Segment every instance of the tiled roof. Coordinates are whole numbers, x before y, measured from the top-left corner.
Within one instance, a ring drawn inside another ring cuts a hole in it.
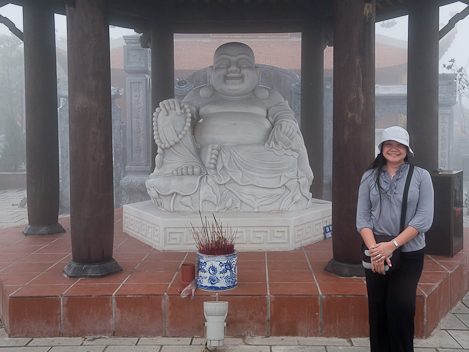
[[[254,52],[256,63],[270,65],[290,70],[301,68],[301,41],[297,40],[291,41],[287,40],[283,41],[274,40],[270,41],[257,40],[251,41],[245,41],[240,40],[250,46]],[[215,40],[206,42],[184,41],[175,41],[175,70],[197,70],[209,66],[213,63],[213,55],[216,49],[222,44],[233,40]]]
[[[110,54],[111,68],[114,69],[123,69],[124,65],[123,51],[123,47],[119,47],[111,49]]]
[[[375,44],[375,67],[378,68],[390,67],[407,63],[407,50],[385,45],[381,44]]]
[[[256,59],[256,63],[270,65],[290,70],[299,70],[301,67],[301,41],[297,39],[292,40],[240,40],[248,45],[253,49]],[[175,70],[195,71],[210,66],[213,62],[213,55],[217,47],[232,40],[223,40],[200,41],[190,41],[176,40],[174,44],[175,52]],[[390,67],[407,63],[407,50],[382,44],[376,44],[376,68]],[[111,67],[117,69],[123,69],[123,48],[119,47],[111,50]],[[333,61],[333,47],[327,47],[325,50],[324,63],[324,69],[332,69]]]

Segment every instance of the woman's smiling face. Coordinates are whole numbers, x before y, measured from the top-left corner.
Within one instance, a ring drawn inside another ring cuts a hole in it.
[[[389,163],[400,164],[404,163],[404,160],[407,155],[408,149],[406,146],[398,142],[391,140],[383,142],[382,149],[382,153],[383,155]]]

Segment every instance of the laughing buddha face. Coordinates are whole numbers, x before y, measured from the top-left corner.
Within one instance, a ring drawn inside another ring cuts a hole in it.
[[[257,70],[255,66],[254,55],[252,51],[247,45],[240,43],[228,43],[219,47],[214,54],[214,64],[211,70],[211,82],[215,90],[220,94],[226,96],[232,96],[236,97],[246,95],[253,91],[258,84],[258,77]]]

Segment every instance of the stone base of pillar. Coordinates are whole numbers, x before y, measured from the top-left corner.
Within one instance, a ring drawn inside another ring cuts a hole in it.
[[[338,262],[333,259],[331,259],[328,263],[324,269],[327,272],[331,273],[340,277],[365,277],[365,272],[363,266],[360,264],[354,264],[344,263]]]
[[[47,225],[42,226],[42,225],[38,226],[34,225],[26,225],[26,227],[22,231],[24,235],[29,236],[38,236],[49,235],[59,233],[63,233],[67,231],[58,223],[54,225]]]
[[[72,261],[68,262],[63,271],[67,278],[100,278],[104,277],[123,271],[123,270],[115,260],[113,258],[109,261],[101,263],[87,264],[76,263]]]

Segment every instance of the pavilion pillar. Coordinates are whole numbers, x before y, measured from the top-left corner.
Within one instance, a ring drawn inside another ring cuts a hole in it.
[[[305,21],[304,27],[302,33],[301,64],[301,129],[302,133],[308,153],[309,162],[314,174],[313,183],[311,189],[314,198],[322,199],[324,186],[324,49],[325,47],[323,23],[319,20],[310,19],[312,21]]]
[[[332,201],[333,257],[324,270],[340,276],[362,276],[364,272],[361,262],[362,255],[361,250],[362,239],[356,229],[356,208],[359,186],[362,174],[372,162],[374,155],[374,135],[375,83],[374,72],[375,68],[374,49],[375,3],[367,0],[334,0],[334,68],[333,95],[333,166]]]
[[[151,33],[151,100],[152,114],[159,105],[160,102],[166,99],[174,98],[174,41],[172,28],[164,19],[160,19],[152,24]],[[156,143],[152,140],[152,171],[155,167],[155,160],[157,149]]]
[[[113,258],[114,217],[113,194],[112,118],[111,113],[110,51],[109,38],[109,22],[107,15],[106,0],[74,0],[74,7],[67,7],[68,65],[69,76],[70,180],[70,209],[72,252],[72,259],[63,270],[68,277],[103,277],[123,270]]]
[[[438,70],[439,54],[439,7],[437,2],[433,0],[418,0],[409,3],[408,36],[408,73],[407,96],[407,127],[410,137],[410,142],[415,154],[411,161],[416,165],[431,171],[438,169],[438,122],[439,74]]]
[[[23,10],[24,36],[25,95],[26,128],[27,182],[28,224],[22,232],[26,235],[47,235],[66,231],[58,222],[59,206],[59,158],[58,135],[57,86],[54,13],[49,1],[25,3]]]

